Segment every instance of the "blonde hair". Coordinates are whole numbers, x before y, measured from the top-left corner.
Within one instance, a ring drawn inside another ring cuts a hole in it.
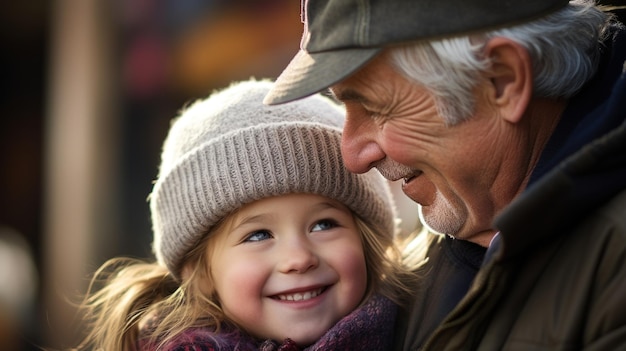
[[[232,213],[205,235],[199,244],[186,255],[182,281],[177,281],[166,267],[155,262],[126,258],[115,258],[106,262],[95,273],[81,307],[90,330],[77,349],[135,351],[139,339],[144,338],[158,349],[163,349],[178,335],[190,327],[206,327],[218,333],[226,319],[215,292],[202,290],[201,286],[212,286],[212,279],[208,264],[211,259],[208,248],[217,233],[227,230]],[[368,284],[363,303],[374,294],[380,294],[399,304],[403,304],[410,292],[408,286],[414,275],[401,264],[400,252],[391,236],[378,233],[366,222],[353,214],[357,227],[361,234],[368,275]],[[157,318],[159,323],[153,328],[145,328],[145,323],[153,318]]]
[[[355,221],[362,236],[362,241],[366,262],[368,278],[367,290],[364,299],[365,302],[372,294],[376,293],[386,297],[393,301],[399,305],[404,305],[411,294],[409,287],[416,278],[409,268],[403,264],[402,256],[398,241],[393,237],[386,235],[381,235],[374,230],[367,222],[355,215]]]

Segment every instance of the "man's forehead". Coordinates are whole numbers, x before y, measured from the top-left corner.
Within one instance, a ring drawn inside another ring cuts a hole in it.
[[[365,100],[363,89],[370,90],[366,87],[373,87],[370,85],[381,83],[381,79],[393,79],[392,72],[396,72],[391,63],[388,51],[384,51],[378,55],[354,72],[342,80],[329,87],[331,92],[338,97],[341,96],[351,100]]]

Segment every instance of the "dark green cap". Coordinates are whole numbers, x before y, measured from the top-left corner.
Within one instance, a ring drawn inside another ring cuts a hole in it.
[[[316,93],[346,78],[378,54],[385,46],[404,42],[450,36],[517,24],[537,18],[562,8],[568,4],[568,0],[522,0],[518,1],[506,0],[303,0],[301,16],[304,24],[304,31],[299,51],[275,82],[274,86],[264,99],[265,104],[277,104],[295,100]]]

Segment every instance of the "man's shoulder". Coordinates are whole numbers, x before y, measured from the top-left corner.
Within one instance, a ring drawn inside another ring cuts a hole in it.
[[[597,215],[602,216],[613,225],[617,226],[616,230],[620,228],[622,233],[626,233],[626,188],[623,189],[608,201],[605,205],[598,209]]]
[[[405,263],[412,268],[419,277],[418,281],[419,289],[433,289],[433,285],[442,285],[446,286],[460,280],[464,284],[472,280],[480,268],[486,248],[468,241],[456,239],[450,236],[426,231],[422,231],[407,247],[404,252]]]

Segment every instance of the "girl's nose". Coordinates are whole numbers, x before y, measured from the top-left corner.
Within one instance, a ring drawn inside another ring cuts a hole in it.
[[[301,274],[316,268],[319,264],[319,258],[318,256],[308,242],[304,239],[294,239],[284,245],[283,246],[280,251],[280,262],[278,266],[279,271],[283,273],[294,273]]]

